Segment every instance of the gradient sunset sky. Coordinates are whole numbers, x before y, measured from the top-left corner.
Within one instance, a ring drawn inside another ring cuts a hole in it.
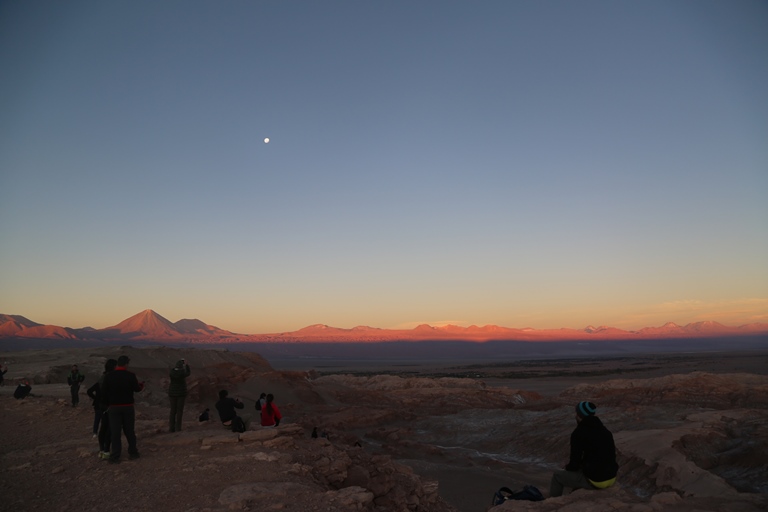
[[[761,1],[278,1],[19,1],[0,2],[0,313],[22,315],[44,324],[104,328],[150,307],[172,321],[192,317],[242,334],[295,330],[310,324],[407,328],[421,323],[545,328],[605,325],[628,328],[711,320],[731,325],[768,321],[768,3]]]

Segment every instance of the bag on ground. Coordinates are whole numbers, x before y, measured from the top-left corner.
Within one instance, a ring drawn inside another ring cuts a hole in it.
[[[499,505],[508,500],[542,501],[545,498],[537,487],[530,485],[525,485],[521,491],[516,492],[507,487],[500,488],[494,495],[492,502],[493,506]]]
[[[244,422],[243,419],[238,416],[234,416],[236,417],[231,421],[232,432],[236,432],[241,433],[246,431],[246,427]]]

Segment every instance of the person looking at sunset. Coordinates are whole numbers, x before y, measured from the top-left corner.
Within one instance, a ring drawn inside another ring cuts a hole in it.
[[[144,382],[139,382],[135,374],[127,369],[130,360],[128,356],[122,354],[117,361],[117,367],[112,371],[105,374],[102,390],[104,394],[104,399],[108,405],[108,419],[111,432],[111,447],[109,459],[109,463],[119,463],[122,449],[121,437],[124,432],[128,445],[129,460],[139,458],[135,428],[134,393],[144,390]]]
[[[277,406],[273,403],[274,397],[272,393],[266,395],[266,404],[262,407],[261,414],[261,425],[265,427],[274,427],[279,426],[282,416]]]
[[[597,405],[588,401],[581,401],[576,406],[576,416],[577,426],[570,436],[570,459],[564,470],[556,471],[552,477],[550,487],[550,497],[562,496],[565,486],[574,489],[603,489],[609,487],[615,483],[618,470],[614,440],[611,433],[595,414]]]
[[[228,390],[220,390],[219,395],[219,400],[215,405],[221,421],[224,426],[231,426],[233,421],[238,417],[234,409],[244,409],[244,404],[237,398],[232,398],[228,396]]]

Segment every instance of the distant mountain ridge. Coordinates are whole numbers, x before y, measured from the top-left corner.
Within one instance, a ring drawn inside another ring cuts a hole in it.
[[[607,326],[588,326],[583,329],[552,329],[510,328],[493,325],[461,327],[456,325],[434,326],[422,324],[412,329],[384,329],[366,326],[358,326],[348,329],[319,324],[310,325],[296,331],[270,334],[237,334],[206,323],[197,319],[183,319],[173,323],[151,309],[147,309],[113,326],[102,329],[87,327],[79,329],[40,324],[19,315],[0,314],[0,338],[61,339],[122,342],[134,340],[184,342],[195,343],[269,342],[361,342],[443,340],[485,341],[494,340],[541,341],[615,340],[628,339],[685,338],[725,336],[768,335],[768,323],[755,323],[733,327],[710,321],[691,323],[684,326],[669,322],[659,327],[648,327],[635,331],[629,331]]]

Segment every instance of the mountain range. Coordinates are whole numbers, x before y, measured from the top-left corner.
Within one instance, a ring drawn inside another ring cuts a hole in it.
[[[85,328],[73,328],[39,324],[19,315],[0,314],[0,339],[18,338],[124,342],[133,340],[202,343],[208,344],[242,342],[361,342],[447,340],[482,341],[496,340],[541,341],[613,340],[634,339],[693,338],[768,335],[768,323],[754,323],[733,327],[710,321],[691,323],[683,326],[670,322],[658,327],[647,327],[632,331],[606,326],[588,326],[582,329],[552,329],[510,328],[493,325],[464,327],[455,325],[435,327],[424,323],[412,329],[398,330],[359,326],[348,329],[319,324],[311,325],[295,331],[269,334],[237,334],[195,319],[184,319],[172,322],[154,311],[147,309],[113,326],[102,329]]]

